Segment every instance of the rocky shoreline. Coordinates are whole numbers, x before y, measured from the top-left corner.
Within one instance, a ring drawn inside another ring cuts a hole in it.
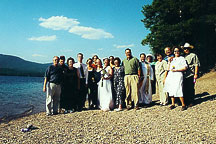
[[[189,108],[185,111],[181,111],[181,106],[179,106],[175,109],[169,111],[168,106],[159,106],[159,98],[156,94],[152,97],[155,104],[151,107],[146,108],[142,108],[139,110],[134,110],[117,112],[113,111],[109,112],[103,112],[99,110],[89,110],[66,114],[61,114],[47,117],[44,112],[16,119],[9,122],[0,124],[0,143],[216,143],[216,111],[215,107],[216,103],[216,72],[211,72],[198,79],[196,85],[196,103],[193,107]],[[21,132],[21,129],[26,127],[28,124],[32,124],[37,128],[27,132]]]

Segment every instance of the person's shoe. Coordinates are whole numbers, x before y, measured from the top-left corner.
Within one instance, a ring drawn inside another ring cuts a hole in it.
[[[57,112],[53,112],[53,115],[57,115],[59,113]]]
[[[182,106],[181,110],[183,111],[187,109],[187,107],[186,106]]]
[[[166,104],[162,103],[160,103],[160,106],[166,106]]]
[[[139,110],[139,106],[137,106],[136,105],[135,110]]]
[[[103,112],[109,112],[111,110],[107,109],[102,109]]]
[[[68,113],[74,113],[76,111],[73,109],[68,111],[70,112]]]
[[[46,113],[46,116],[52,116],[52,114],[50,113]]]
[[[117,111],[116,112],[122,111],[122,109],[118,108],[113,110]]]
[[[93,110],[94,108],[93,104],[92,106],[91,104],[89,107],[89,110]]]
[[[188,107],[192,107],[194,105],[192,103],[188,105]]]
[[[168,108],[171,110],[175,108],[175,105],[172,105]]]
[[[133,108],[130,106],[128,106],[126,107],[127,111],[131,110]]]
[[[82,111],[82,108],[78,108],[77,111],[80,112]]]

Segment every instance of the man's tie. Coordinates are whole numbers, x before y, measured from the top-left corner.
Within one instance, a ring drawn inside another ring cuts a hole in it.
[[[84,73],[83,67],[81,63],[80,69],[82,78],[85,78]]]

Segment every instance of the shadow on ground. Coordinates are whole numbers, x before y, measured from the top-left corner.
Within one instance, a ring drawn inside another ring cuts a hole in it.
[[[207,92],[202,92],[204,93],[196,94],[195,97],[195,101],[194,105],[201,104],[203,102],[209,101],[210,99],[210,101],[215,100],[216,100],[216,94],[212,95],[211,95]]]

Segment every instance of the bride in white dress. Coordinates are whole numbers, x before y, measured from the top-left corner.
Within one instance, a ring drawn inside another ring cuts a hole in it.
[[[108,111],[112,109],[113,109],[114,105],[113,99],[112,96],[111,82],[110,79],[112,78],[113,72],[112,68],[109,65],[109,59],[107,58],[105,59],[104,60],[104,65],[103,69],[100,68],[99,63],[101,63],[101,62],[99,59],[97,64],[98,66],[97,70],[98,72],[100,71],[102,76],[101,80],[98,83],[98,96],[99,108],[104,111]]]

